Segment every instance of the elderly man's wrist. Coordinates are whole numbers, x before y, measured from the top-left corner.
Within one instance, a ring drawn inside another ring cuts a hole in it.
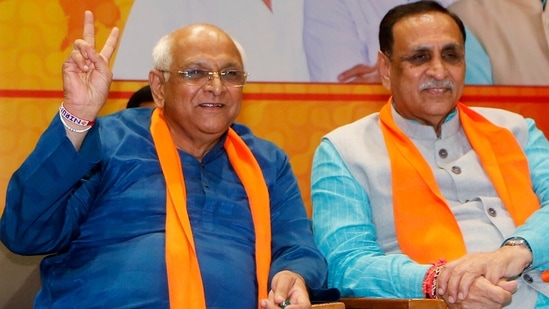
[[[525,262],[525,264],[523,268],[523,272],[527,269],[532,265],[533,258],[533,254],[530,246],[526,239],[525,239],[521,237],[512,237],[507,239],[502,243],[501,247],[513,247],[522,248],[524,251],[529,257],[529,259],[527,256],[527,262]]]

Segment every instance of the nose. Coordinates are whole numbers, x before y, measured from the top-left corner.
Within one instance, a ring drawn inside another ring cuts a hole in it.
[[[210,91],[216,95],[218,95],[222,93],[224,89],[223,80],[222,82],[220,72],[216,71],[209,72],[209,74],[208,79],[204,86],[205,91]]]
[[[434,57],[431,61],[429,65],[428,72],[427,70],[428,75],[438,80],[441,80],[446,78],[448,72],[446,67],[445,64],[440,57]]]
[[[212,72],[208,72],[208,80],[210,81],[214,80],[215,75],[217,75],[217,77],[221,82],[221,76],[220,72],[216,71],[210,71]]]

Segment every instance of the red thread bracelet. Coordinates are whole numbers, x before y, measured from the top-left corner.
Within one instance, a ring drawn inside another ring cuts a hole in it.
[[[427,271],[422,285],[422,292],[426,298],[431,299],[437,299],[437,280],[440,272],[446,263],[446,261],[442,259],[432,265]]]
[[[63,103],[61,103],[61,105],[59,109],[60,115],[64,118],[73,123],[82,126],[93,126],[95,123],[95,121],[92,121],[81,119],[72,114],[67,110],[64,107]]]

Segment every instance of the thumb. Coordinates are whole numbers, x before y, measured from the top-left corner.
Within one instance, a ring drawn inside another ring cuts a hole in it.
[[[510,281],[504,280],[500,280],[496,285],[507,291],[512,293],[513,292],[515,291],[518,285],[518,282],[515,280]]]

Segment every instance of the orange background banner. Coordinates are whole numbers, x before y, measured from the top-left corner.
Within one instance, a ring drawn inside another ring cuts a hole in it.
[[[368,85],[257,83],[251,83],[245,86],[244,102],[241,113],[237,121],[250,126],[256,135],[273,141],[287,152],[309,211],[310,213],[310,171],[313,154],[323,135],[335,128],[377,111],[387,100],[390,94],[379,85]],[[40,135],[56,114],[62,97],[62,91],[0,90],[0,110],[3,120],[0,124],[0,159],[2,163],[0,171],[0,197],[4,200],[7,183],[11,175],[33,148]],[[549,100],[549,87],[519,87],[467,86],[461,101],[470,105],[504,108],[534,119],[544,132],[549,132],[549,120],[546,113]],[[115,82],[108,102],[104,109],[103,114],[114,112],[124,108],[127,99],[142,83]]]

